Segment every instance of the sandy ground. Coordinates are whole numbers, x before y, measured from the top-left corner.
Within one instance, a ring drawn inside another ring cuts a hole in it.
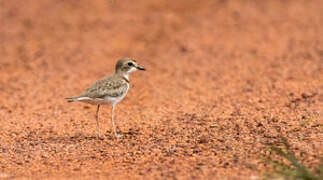
[[[34,1],[0,0],[0,178],[35,179],[243,179],[255,179],[271,169],[260,157],[267,155],[270,144],[279,143],[281,135],[288,138],[294,152],[302,159],[302,163],[312,168],[317,166],[323,154],[322,114],[323,110],[323,17],[321,0],[295,1],[208,1],[186,0],[171,1],[117,0],[96,1],[50,0]],[[100,113],[101,130],[107,137],[103,140],[96,139],[95,112],[96,107],[80,103],[67,104],[63,97],[77,95],[99,78],[113,73],[115,61],[122,57],[132,57],[149,70],[145,72],[136,72],[130,77],[131,88],[125,100],[116,107],[116,121],[123,138],[117,139],[112,137],[109,106],[104,107]]]

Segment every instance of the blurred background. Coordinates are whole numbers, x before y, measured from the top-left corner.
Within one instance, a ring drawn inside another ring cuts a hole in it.
[[[113,0],[76,1],[72,0],[46,0],[38,1],[0,0],[0,153],[0,176],[12,177],[63,178],[79,177],[92,178],[162,178],[185,179],[204,178],[242,179],[259,178],[268,167],[258,156],[267,154],[268,146],[283,136],[288,138],[294,151],[302,155],[304,164],[314,168],[319,162],[318,157],[322,157],[322,135],[321,131],[323,74],[323,1],[315,0],[258,1],[254,0],[235,1],[219,0],[210,1],[182,0],[173,1]],[[121,132],[126,133],[126,138],[119,140],[111,139],[110,107],[104,107],[101,116],[101,129],[109,137],[103,141],[95,139],[95,107],[84,104],[67,104],[63,98],[78,94],[99,78],[113,73],[116,61],[123,57],[132,57],[149,71],[134,73],[130,76],[131,88],[125,100],[116,107],[117,123]]]

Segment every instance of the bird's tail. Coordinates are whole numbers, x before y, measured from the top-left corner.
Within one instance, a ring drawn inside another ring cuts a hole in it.
[[[71,97],[64,98],[67,99],[68,104],[69,103],[73,102],[78,101],[79,96],[75,96]]]

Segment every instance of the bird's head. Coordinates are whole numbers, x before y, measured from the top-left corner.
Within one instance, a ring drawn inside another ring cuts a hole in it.
[[[145,68],[138,65],[136,61],[137,60],[135,60],[131,58],[123,58],[119,60],[118,61],[115,68],[116,73],[120,73],[128,75],[129,73],[139,70],[144,70],[142,71],[146,70]]]

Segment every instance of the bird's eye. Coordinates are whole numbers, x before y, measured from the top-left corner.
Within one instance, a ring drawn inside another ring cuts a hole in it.
[[[128,66],[133,66],[133,64],[134,63],[130,62],[129,61]]]

